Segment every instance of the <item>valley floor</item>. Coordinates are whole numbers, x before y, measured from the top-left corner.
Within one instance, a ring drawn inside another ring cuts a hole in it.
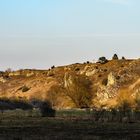
[[[92,120],[86,119],[66,118],[62,118],[58,117],[54,118],[38,117],[22,117],[18,116],[13,118],[3,117],[1,115],[0,122],[0,140],[64,140],[113,140],[117,140],[121,139],[126,140],[139,140],[140,138],[140,122],[136,123],[100,123],[95,122]]]

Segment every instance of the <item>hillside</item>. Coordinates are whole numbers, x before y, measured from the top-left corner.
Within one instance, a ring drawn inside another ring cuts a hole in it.
[[[123,59],[117,60],[110,60],[104,64],[98,63],[92,63],[88,62],[82,64],[78,63],[70,65],[58,67],[53,67],[47,70],[35,70],[29,69],[14,71],[12,72],[8,71],[0,73],[0,97],[3,98],[13,99],[14,98],[22,100],[31,100],[33,99],[50,101],[53,107],[58,109],[67,108],[72,108],[79,107],[77,108],[90,107],[97,107],[95,108],[104,107],[113,107],[118,105],[121,99],[126,98],[125,100],[131,100],[133,108],[135,105],[134,101],[139,98],[140,90],[140,59],[134,60],[129,60]]]

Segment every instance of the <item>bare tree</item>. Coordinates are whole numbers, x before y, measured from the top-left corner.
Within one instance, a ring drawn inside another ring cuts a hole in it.
[[[60,95],[62,91],[62,87],[57,85],[53,85],[48,92],[47,95],[48,100],[51,102],[52,106],[53,107],[57,106],[59,103],[58,98]]]
[[[8,68],[4,71],[8,73],[12,72],[12,69],[11,68]]]
[[[66,73],[64,77],[64,87],[65,91],[64,91],[67,96],[71,99],[76,106],[76,107],[81,108],[88,108],[90,106],[92,97],[91,90],[91,81],[88,79],[89,78],[83,75],[78,75],[74,73],[70,72],[72,73]]]
[[[135,98],[136,106],[136,110],[139,111],[140,111],[140,90],[136,95],[136,100]]]
[[[127,117],[127,118],[130,122],[130,115],[133,107],[135,103],[134,104],[134,99],[132,98],[131,93],[128,89],[121,89],[119,93],[119,96],[117,98],[118,105],[118,109],[120,114],[120,120],[121,122],[123,118],[126,117]]]

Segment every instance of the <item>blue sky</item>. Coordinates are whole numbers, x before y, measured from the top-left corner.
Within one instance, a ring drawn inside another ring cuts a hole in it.
[[[105,56],[109,59],[116,52],[120,57],[124,56],[128,58],[139,58],[140,46],[140,0],[0,0],[0,69],[3,70],[9,68],[15,69],[26,68],[33,68],[44,69],[48,68],[53,65],[63,65],[72,63],[97,60],[101,56]]]

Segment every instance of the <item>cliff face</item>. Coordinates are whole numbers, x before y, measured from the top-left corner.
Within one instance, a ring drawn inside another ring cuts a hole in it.
[[[55,108],[71,108],[76,107],[77,100],[79,100],[79,104],[84,104],[84,106],[97,107],[104,106],[108,107],[115,106],[117,103],[119,94],[121,89],[127,89],[131,94],[132,98],[136,98],[140,93],[140,59],[135,60],[111,60],[104,64],[96,63],[73,64],[71,65],[53,68],[48,70],[22,70],[11,72],[0,72],[0,97],[13,98],[21,99],[26,100],[34,99],[45,100],[49,100]],[[73,94],[71,90],[69,90],[73,88]],[[74,82],[75,79],[75,84]]]

